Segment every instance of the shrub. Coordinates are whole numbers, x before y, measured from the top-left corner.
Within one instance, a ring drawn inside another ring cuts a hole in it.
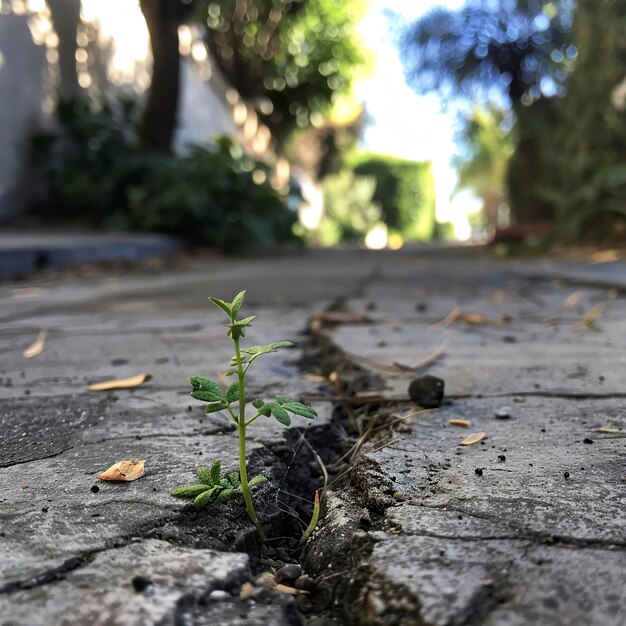
[[[121,100],[113,104],[103,102],[96,106],[83,101],[61,104],[58,109],[57,127],[52,131],[34,136],[32,143],[35,162],[42,172],[48,187],[48,197],[37,209],[51,219],[72,219],[94,226],[162,232],[179,236],[190,244],[211,246],[228,251],[254,251],[295,239],[292,230],[297,214],[288,205],[289,199],[279,195],[270,185],[268,167],[244,154],[242,150],[225,138],[211,147],[192,146],[183,155],[160,155],[141,152],[135,147],[134,138],[137,107],[131,100]]]
[[[435,204],[434,181],[430,163],[410,161],[383,155],[366,154],[354,158],[352,164],[356,176],[372,177],[377,183],[372,199],[382,209],[382,219],[387,225],[390,231],[399,233],[406,239],[430,239],[435,231]]]

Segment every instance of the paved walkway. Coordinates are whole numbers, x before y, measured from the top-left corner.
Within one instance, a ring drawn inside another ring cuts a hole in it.
[[[626,611],[624,461],[626,366],[626,273],[610,266],[610,285],[585,275],[579,287],[574,266],[491,261],[477,251],[449,252],[330,252],[236,261],[210,259],[168,269],[117,273],[92,270],[0,286],[0,625],[97,624],[300,624],[306,616],[313,623],[393,624],[518,624],[619,625]],[[296,430],[258,419],[251,434],[251,466],[270,478],[255,497],[270,531],[286,530],[285,517],[323,481],[315,453],[341,479],[328,491],[326,516],[301,556],[276,540],[259,550],[239,501],[196,512],[168,495],[169,489],[190,482],[196,466],[219,456],[227,467],[235,469],[235,436],[226,418],[206,415],[187,395],[185,377],[194,373],[219,376],[231,354],[218,311],[207,305],[208,294],[227,298],[247,287],[246,311],[260,315],[247,338],[252,343],[291,338],[297,348],[261,361],[251,380],[253,393],[316,397],[341,396],[343,410],[324,399],[313,401],[320,418],[295,422]],[[297,557],[318,588],[306,599],[256,588],[252,600],[239,600],[242,584]],[[449,399],[438,411],[406,417],[416,405],[388,403],[390,397],[405,398],[414,372],[403,371],[432,357],[433,363],[419,372],[443,377]],[[134,483],[105,485],[94,476],[114,462],[125,458],[146,459],[146,475]],[[149,372],[153,379],[133,391],[88,392],[90,383]],[[364,407],[344,401],[353,391],[385,397]],[[44,351],[29,360],[22,354],[45,329]],[[314,320],[312,336],[303,334],[315,312],[329,309],[343,314]],[[459,441],[475,431],[487,433],[483,442],[461,448]],[[466,427],[452,425],[449,420],[470,420]],[[350,428],[350,420],[361,430],[360,440]]]

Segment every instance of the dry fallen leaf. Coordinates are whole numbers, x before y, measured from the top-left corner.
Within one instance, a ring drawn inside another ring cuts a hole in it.
[[[473,433],[463,440],[461,441],[459,445],[467,446],[475,444],[481,441],[486,438],[486,432],[479,432],[477,433]]]
[[[255,589],[251,582],[244,582],[241,587],[239,596],[241,601],[245,601],[253,597]]]
[[[90,385],[87,387],[91,391],[102,391],[118,389],[127,389],[136,387],[148,381],[153,377],[149,374],[142,374],[124,379],[116,379]]]
[[[145,460],[139,461],[121,461],[116,463],[110,467],[104,472],[98,475],[97,478],[106,481],[113,481],[128,482],[136,480],[144,475],[144,468]]]
[[[471,421],[467,419],[449,419],[449,424],[453,426],[468,427],[471,423]]]
[[[602,304],[598,304],[593,307],[588,311],[580,322],[576,324],[573,328],[578,330],[587,328],[588,329],[593,329],[598,330],[599,328],[596,321],[600,316],[603,312],[604,308]]]
[[[602,263],[609,263],[619,261],[621,256],[619,250],[611,249],[597,252],[591,255],[591,262],[595,264]]]
[[[579,290],[571,294],[564,300],[563,305],[565,309],[571,309],[575,307],[579,302],[583,294]]]
[[[308,374],[304,374],[304,379],[314,382],[323,383],[327,382],[327,378],[321,375],[312,373],[306,373]]]
[[[458,319],[462,320],[472,325],[483,325],[488,322],[487,318],[483,315],[474,313],[469,313],[465,314],[462,314]]]
[[[346,311],[317,311],[311,316],[311,320],[335,324],[365,324],[373,322],[370,316],[362,313]]]
[[[619,433],[621,429],[609,427],[601,427],[596,429],[596,432],[603,433]]]
[[[23,355],[26,358],[32,358],[38,355],[43,351],[45,343],[47,332],[46,330],[42,330],[33,344],[31,344],[28,348],[24,350]]]

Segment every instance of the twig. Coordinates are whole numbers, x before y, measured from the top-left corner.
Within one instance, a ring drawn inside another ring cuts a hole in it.
[[[353,406],[362,406],[370,404],[394,404],[417,403],[409,397],[392,397],[380,395],[360,396],[322,396],[306,395],[301,398],[305,402],[330,402],[344,404],[349,404]],[[474,396],[471,392],[463,392],[459,393],[452,393],[444,395],[444,399],[455,399],[470,398]]]
[[[388,442],[379,447],[372,451],[372,454],[376,453],[384,449],[385,448],[390,446],[402,440],[400,439],[396,439]]]
[[[390,365],[377,361],[368,357],[356,354],[348,351],[342,350],[342,354],[350,359],[364,363],[374,368],[393,373],[410,373],[418,371],[426,367],[441,357],[444,353],[444,349],[442,345],[435,352],[419,363],[414,366],[406,365],[398,362],[394,362]]]
[[[461,310],[456,306],[450,313],[446,315],[443,319],[436,323],[428,326],[428,330],[434,331],[439,330],[445,328],[454,322],[461,314]]]

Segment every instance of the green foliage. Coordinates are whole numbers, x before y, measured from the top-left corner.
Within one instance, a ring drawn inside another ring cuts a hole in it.
[[[567,83],[567,94],[558,103],[556,120],[541,129],[541,161],[551,168],[535,182],[535,199],[547,205],[554,215],[555,226],[553,238],[570,242],[592,239],[601,240],[624,232],[626,220],[626,125],[624,114],[626,107],[626,84],[624,80],[624,62],[626,58],[626,42],[622,36],[626,25],[626,12],[623,4],[614,0],[579,0],[577,4],[573,32],[574,41],[579,52],[577,64]]]
[[[191,244],[215,247],[226,251],[249,252],[274,246],[282,242],[294,240],[293,228],[297,215],[288,205],[289,199],[278,195],[268,182],[270,173],[266,165],[249,157],[226,138],[213,147],[190,147],[184,154],[175,156],[143,153],[135,147],[136,106],[132,101],[122,100],[115,104],[101,102],[98,106],[81,101],[61,104],[58,110],[58,124],[55,130],[35,136],[32,142],[34,161],[43,173],[48,187],[47,201],[38,208],[49,219],[74,219],[95,226],[161,232],[179,236]],[[258,183],[252,178],[255,171],[263,172],[264,182]]]
[[[336,175],[327,176],[323,181],[323,187],[325,214],[313,237],[322,245],[331,246],[343,241],[356,241],[364,238],[367,233],[381,218],[381,209],[372,200],[377,182],[371,177],[356,177],[350,169],[345,168]]]
[[[211,468],[205,467],[197,468],[196,473],[202,484],[193,485],[172,490],[171,495],[178,498],[187,499],[193,499],[193,505],[200,510],[210,502],[218,499],[222,502],[226,502],[234,495],[243,495],[243,489],[238,472],[231,473],[221,478],[221,462],[218,458],[213,464]],[[250,479],[248,484],[250,488],[260,485],[268,479],[263,476],[257,476]]]
[[[376,186],[372,199],[382,209],[382,221],[386,223],[390,231],[399,233],[406,239],[429,239],[433,236],[435,228],[435,200],[434,181],[430,162],[415,162],[389,156],[370,154],[358,155],[351,161],[356,175],[370,177],[375,180]]]
[[[357,33],[358,22],[365,9],[364,0],[261,0],[236,2],[232,0],[208,2],[208,11],[200,17],[200,21],[208,25],[208,44],[223,73],[246,100],[266,102],[260,109],[262,116],[280,142],[295,128],[303,128],[317,123],[337,98],[349,92],[354,78],[365,61]]]
[[[251,365],[256,359],[294,345],[290,342],[282,341],[245,348],[240,346],[240,340],[243,336],[245,328],[249,327],[256,316],[251,316],[238,320],[237,316],[245,299],[245,291],[240,291],[231,302],[212,297],[208,299],[227,316],[227,333],[233,341],[236,352],[229,362],[232,368],[228,373],[237,375],[238,380],[225,389],[213,380],[203,376],[191,376],[188,380],[192,387],[191,396],[206,403],[205,413],[226,410],[237,426],[239,438],[239,472],[230,473],[224,480],[220,478],[221,461],[216,461],[211,468],[199,468],[196,473],[202,484],[173,490],[172,495],[176,497],[194,499],[194,505],[200,508],[216,498],[222,501],[226,501],[236,494],[243,494],[248,516],[255,526],[262,540],[266,539],[264,531],[256,516],[250,493],[250,488],[263,482],[266,478],[259,476],[248,480],[245,447],[247,427],[258,418],[264,416],[272,416],[284,425],[289,426],[291,422],[290,413],[310,419],[316,418],[316,411],[311,407],[282,395],[267,403],[262,398],[256,398],[250,403],[257,411],[251,418],[246,419],[245,377]],[[237,404],[236,410],[231,406]]]

